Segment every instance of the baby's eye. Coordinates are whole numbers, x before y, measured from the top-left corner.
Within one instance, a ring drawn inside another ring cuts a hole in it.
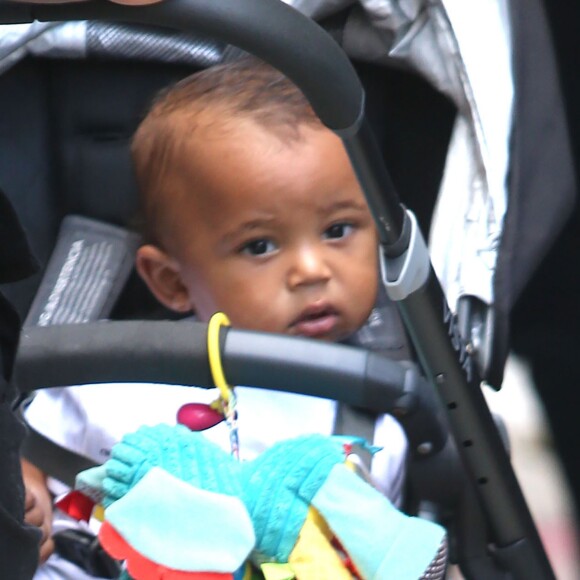
[[[354,226],[350,224],[346,223],[338,223],[332,225],[324,231],[324,237],[327,239],[339,239],[347,236],[351,234],[354,230]]]
[[[276,244],[272,240],[264,239],[256,239],[258,240],[253,240],[243,245],[240,252],[253,256],[260,256],[268,254],[273,252],[278,249]]]

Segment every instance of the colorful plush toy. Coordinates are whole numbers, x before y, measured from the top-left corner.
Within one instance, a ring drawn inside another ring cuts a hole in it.
[[[125,560],[128,576],[138,580],[214,580],[262,578],[269,580],[336,580],[356,578],[366,580],[444,578],[446,563],[446,537],[444,529],[433,523],[402,514],[380,493],[356,474],[346,462],[344,438],[310,435],[278,443],[252,462],[240,463],[199,433],[189,431],[185,426],[160,426],[144,427],[126,437],[113,448],[111,459],[102,466],[81,473],[77,479],[77,492],[105,506],[105,519],[98,535],[102,545],[114,558]]]

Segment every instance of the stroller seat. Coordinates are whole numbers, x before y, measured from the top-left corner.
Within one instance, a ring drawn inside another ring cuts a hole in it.
[[[22,90],[21,79],[32,84],[39,82],[35,75],[40,73],[42,94],[49,94],[56,108],[63,113],[63,120],[43,117],[39,123],[40,131],[32,137],[23,134],[23,139],[34,154],[39,169],[35,176],[50,176],[49,180],[39,179],[41,203],[29,204],[18,193],[14,200],[26,222],[31,224],[44,218],[41,214],[46,208],[51,215],[45,229],[30,229],[45,263],[61,217],[69,212],[93,215],[118,223],[126,224],[134,209],[126,145],[127,140],[138,120],[134,111],[142,107],[150,93],[134,91],[132,104],[140,103],[128,113],[130,127],[104,122],[105,130],[93,130],[110,111],[102,97],[98,99],[101,106],[89,105],[87,117],[68,100],[68,93],[75,94],[79,88],[88,87],[86,97],[96,95],[105,87],[100,83],[105,78],[107,84],[115,78],[124,87],[126,63],[114,63],[113,69],[118,66],[119,74],[115,77],[107,63],[94,63],[96,72],[93,82],[79,83],[78,79],[91,79],[91,72],[84,78],[81,63],[74,63],[78,77],[72,83],[61,62],[50,63],[50,69],[56,77],[47,79],[49,69],[35,61],[27,61],[5,74],[6,84],[0,79],[0,91],[6,90],[12,99]],[[387,118],[394,123],[401,122],[406,108],[413,111],[408,117],[415,119],[417,131],[401,133],[409,139],[393,138],[394,132],[379,133],[379,142],[393,174],[393,179],[409,205],[415,202],[420,223],[428,228],[456,109],[448,100],[411,74],[397,70],[382,71],[378,81],[377,66],[359,63],[357,67],[368,94],[370,116],[381,121],[380,127]],[[33,295],[19,288],[6,289],[19,304],[21,312],[27,312]],[[150,64],[141,67],[142,76],[135,74],[134,87],[155,85]],[[376,101],[397,103],[396,114],[392,113],[396,108],[372,114],[373,97]],[[426,170],[421,172],[410,170],[409,159],[418,153]],[[56,134],[58,146],[51,149],[53,164],[43,158],[44,145],[51,142]],[[159,87],[171,76],[182,74],[173,67],[169,75],[164,65],[160,70]],[[24,176],[8,173],[9,186]],[[102,187],[102,176],[111,176],[111,187]],[[80,115],[71,123],[64,117],[80,111]],[[79,138],[78,127],[92,135],[87,141],[83,132]],[[26,213],[32,206],[34,215],[27,219]],[[103,191],[116,193],[107,200]],[[33,109],[39,104],[23,100]],[[130,65],[133,73],[142,65]],[[37,280],[29,283],[29,288],[39,284]],[[119,310],[113,311],[120,317],[126,315]],[[55,218],[53,211],[55,206],[59,209]],[[45,187],[47,183],[54,184],[50,189]],[[110,206],[115,208],[111,219]],[[465,500],[472,508],[475,503]],[[421,114],[429,122],[421,121]],[[119,167],[111,172],[108,167]],[[21,381],[25,373],[18,374]],[[480,521],[486,517],[479,513]],[[479,481],[484,486],[488,481]]]

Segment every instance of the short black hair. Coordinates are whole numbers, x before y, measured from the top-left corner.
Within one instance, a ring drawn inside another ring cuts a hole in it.
[[[213,109],[225,119],[247,116],[282,139],[295,140],[300,138],[300,125],[323,126],[301,91],[286,76],[270,65],[248,54],[234,61],[208,68],[191,75],[160,93],[134,135],[131,149],[135,173],[140,194],[141,205],[140,218],[141,228],[148,241],[157,242],[163,208],[163,187],[178,153],[195,136],[196,118],[201,112]]]

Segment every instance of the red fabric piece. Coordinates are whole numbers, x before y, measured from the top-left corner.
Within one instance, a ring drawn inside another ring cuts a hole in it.
[[[362,579],[349,555],[346,551],[337,537],[333,537],[331,543],[332,545],[337,551],[342,560],[345,567],[352,575],[355,580],[362,580]]]
[[[93,500],[79,491],[75,490],[67,494],[62,499],[55,503],[55,506],[60,510],[78,521],[82,521],[89,522],[95,503]]]
[[[131,546],[125,540],[110,523],[104,522],[99,531],[98,537],[102,546],[114,559],[126,560],[128,573],[136,580],[233,580],[233,575],[228,573],[204,572],[190,572],[177,570],[166,567],[151,560],[142,555]]]

